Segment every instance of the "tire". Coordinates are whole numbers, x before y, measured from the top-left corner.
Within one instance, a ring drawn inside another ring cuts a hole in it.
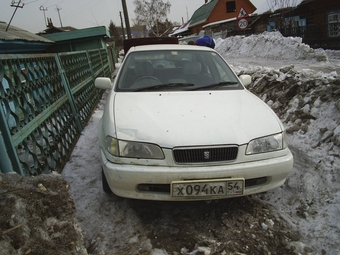
[[[103,168],[102,171],[102,187],[105,193],[111,194],[113,193],[111,189],[110,188],[104,173]]]

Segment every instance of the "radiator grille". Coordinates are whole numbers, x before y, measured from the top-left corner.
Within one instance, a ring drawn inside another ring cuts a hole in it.
[[[176,163],[200,163],[209,162],[230,161],[235,160],[237,156],[238,150],[238,146],[229,146],[225,147],[221,147],[201,148],[177,148],[173,150],[174,159]]]

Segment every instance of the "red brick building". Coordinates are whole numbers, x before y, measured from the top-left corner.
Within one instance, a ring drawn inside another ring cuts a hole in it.
[[[205,3],[198,9],[195,12],[191,18],[190,22],[189,27],[191,34],[198,34],[203,28],[207,24],[229,19],[236,18],[239,14],[242,8],[248,15],[255,11],[256,7],[248,0],[236,0],[232,1],[230,0],[210,0],[212,1],[205,0]]]

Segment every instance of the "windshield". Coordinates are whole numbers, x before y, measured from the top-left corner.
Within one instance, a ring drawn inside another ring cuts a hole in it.
[[[206,90],[218,90],[243,89],[243,87],[239,82],[235,75],[230,68],[220,56],[214,52],[208,51],[186,50],[161,50],[157,51],[152,51],[134,52],[128,55],[123,64],[115,89],[117,91],[134,91],[138,92],[155,91],[160,91]]]

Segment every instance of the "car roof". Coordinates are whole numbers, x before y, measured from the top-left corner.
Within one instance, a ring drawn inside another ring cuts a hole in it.
[[[192,45],[171,44],[158,44],[156,45],[144,45],[131,47],[128,53],[134,52],[145,51],[150,51],[169,50],[187,50],[206,51],[215,51],[209,47]]]

